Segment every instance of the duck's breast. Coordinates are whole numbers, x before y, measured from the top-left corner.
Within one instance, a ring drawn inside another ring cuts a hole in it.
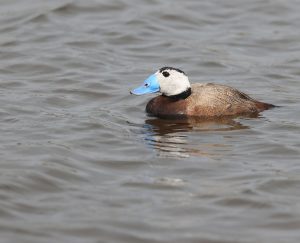
[[[180,116],[187,115],[187,100],[174,100],[170,98],[161,95],[154,98],[149,101],[146,107],[146,112],[156,116],[164,117],[171,116]]]

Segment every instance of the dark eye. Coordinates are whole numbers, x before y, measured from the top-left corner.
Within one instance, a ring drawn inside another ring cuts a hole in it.
[[[145,87],[148,87],[150,85],[147,83],[146,82]]]
[[[166,71],[162,72],[162,73],[164,77],[167,77],[171,74],[169,72]]]

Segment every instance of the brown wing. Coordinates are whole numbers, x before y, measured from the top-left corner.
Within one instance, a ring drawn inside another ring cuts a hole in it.
[[[270,108],[270,104],[263,103],[258,101],[254,99],[242,92],[238,91],[238,90],[228,86],[217,84],[213,84],[210,83],[206,84],[192,84],[192,95],[188,99],[188,104],[189,102],[187,113],[188,115],[205,116],[227,116],[247,114],[249,115],[257,113],[265,109]]]

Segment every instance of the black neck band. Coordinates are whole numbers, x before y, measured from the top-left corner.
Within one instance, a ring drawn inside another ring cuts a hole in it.
[[[190,96],[192,92],[191,93],[191,89],[190,86],[187,90],[179,94],[175,95],[167,96],[163,94],[163,96],[170,98],[174,100],[186,99],[186,98]]]

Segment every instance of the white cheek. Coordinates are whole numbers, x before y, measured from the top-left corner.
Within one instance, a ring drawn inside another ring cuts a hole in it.
[[[170,78],[162,78],[160,82],[160,91],[166,95],[173,95],[179,92],[180,88],[178,84],[179,83],[175,81],[175,82]]]
[[[170,74],[173,76],[168,77],[164,77],[162,74],[158,73],[157,77],[160,85],[160,92],[168,96],[175,95],[179,94],[187,90],[190,86],[189,82],[186,76],[176,75],[176,73],[174,74]]]
[[[166,78],[160,78],[162,77],[158,78],[158,80],[160,87],[160,92],[162,93],[166,93],[167,88],[168,90],[168,85],[165,79]]]

